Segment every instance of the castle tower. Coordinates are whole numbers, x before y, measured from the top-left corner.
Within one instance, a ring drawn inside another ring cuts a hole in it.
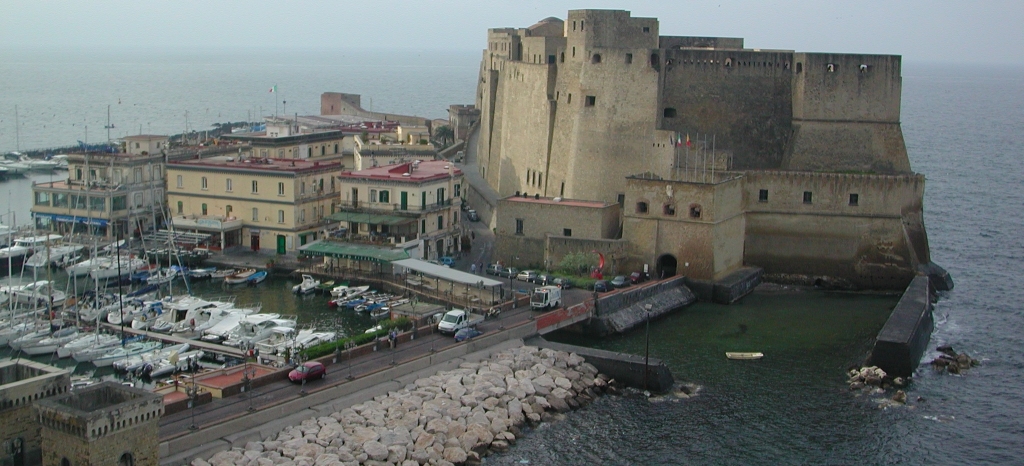
[[[38,402],[35,407],[42,430],[43,455],[42,466],[87,465],[147,466],[158,464],[158,421],[163,412],[163,401],[161,396],[149,392],[108,381]]]
[[[0,443],[0,465],[8,465],[39,464],[41,442],[40,427],[31,406],[46,398],[66,393],[70,388],[70,375],[68,371],[27,360],[8,360],[0,363]]]

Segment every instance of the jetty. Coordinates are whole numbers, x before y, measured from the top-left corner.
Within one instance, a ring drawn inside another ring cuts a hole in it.
[[[122,328],[122,326],[108,323],[100,323],[101,327],[114,332],[121,331],[134,335],[141,336],[171,344],[189,344],[191,348],[200,349],[204,351],[219,354],[240,358],[244,357],[243,351],[237,348],[227,346],[195,339],[190,339],[167,334],[136,329],[126,326]]]

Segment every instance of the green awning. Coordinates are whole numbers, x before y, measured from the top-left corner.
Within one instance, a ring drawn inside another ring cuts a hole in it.
[[[362,223],[374,225],[398,225],[410,223],[415,223],[417,219],[412,217],[399,216],[373,213],[349,212],[342,211],[326,217],[333,221],[341,221],[357,223]]]
[[[300,253],[307,256],[318,256],[384,263],[409,258],[409,256],[404,250],[379,248],[373,246],[326,240],[322,240],[299,247]]]

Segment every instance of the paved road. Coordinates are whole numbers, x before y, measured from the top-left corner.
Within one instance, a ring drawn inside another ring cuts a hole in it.
[[[396,350],[387,348],[386,343],[381,345],[381,350],[369,355],[346,360],[343,352],[337,363],[327,365],[327,379],[308,382],[305,386],[285,381],[280,381],[255,389],[251,393],[220,399],[215,399],[210,403],[162,417],[159,423],[159,436],[162,441],[190,432],[193,424],[201,427],[210,426],[245,414],[250,406],[250,395],[253,408],[259,410],[302,396],[301,391],[312,392],[348,382],[349,377],[357,378],[375,372],[392,365],[423,356],[432,352],[459,344],[452,337],[434,333],[418,336],[415,340],[401,344]],[[491,333],[507,326],[512,326],[529,320],[535,313],[523,307],[487,320],[477,327],[485,333]]]

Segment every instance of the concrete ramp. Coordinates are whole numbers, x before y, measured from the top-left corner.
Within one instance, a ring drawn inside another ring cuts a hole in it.
[[[875,344],[866,364],[877,366],[892,376],[909,377],[917,367],[928,345],[934,326],[931,302],[931,292],[928,276],[917,276],[912,280],[884,326],[876,338]]]

